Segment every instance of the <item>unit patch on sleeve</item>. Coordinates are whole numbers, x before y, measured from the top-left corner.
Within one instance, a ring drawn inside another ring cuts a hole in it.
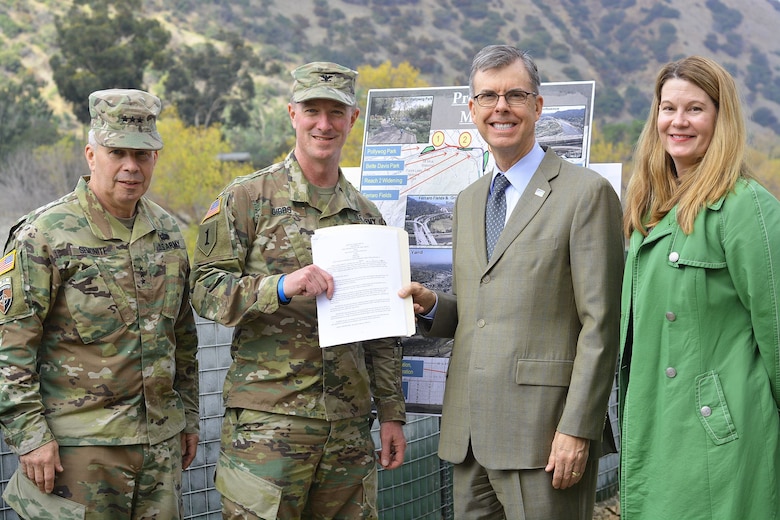
[[[208,257],[213,250],[217,240],[217,221],[216,220],[203,224],[201,224],[199,228],[199,233],[197,241],[197,246],[198,248],[204,256]]]
[[[6,315],[11,307],[13,300],[13,292],[12,279],[9,277],[0,279],[0,313]]]

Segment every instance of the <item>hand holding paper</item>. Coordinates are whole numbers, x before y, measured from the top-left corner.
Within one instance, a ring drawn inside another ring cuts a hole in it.
[[[283,285],[285,296],[291,298],[294,296],[316,296],[324,292],[327,298],[331,298],[334,290],[334,283],[333,278],[329,273],[318,266],[313,264],[304,267],[285,276]]]
[[[323,292],[317,296],[317,308],[320,346],[324,347],[365,340],[397,336],[409,336],[415,333],[415,321],[411,297],[403,299],[397,295],[398,287],[409,284],[411,276],[409,259],[408,236],[403,229],[388,226],[368,225],[349,225],[317,229],[312,238],[312,251],[314,263],[332,275],[334,282],[333,296],[329,299]]]

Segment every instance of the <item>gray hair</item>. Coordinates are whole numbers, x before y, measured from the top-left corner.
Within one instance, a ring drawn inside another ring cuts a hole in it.
[[[505,45],[490,45],[485,47],[476,54],[473,60],[469,80],[469,86],[470,96],[474,96],[474,78],[477,72],[498,68],[502,68],[510,65],[517,61],[521,61],[526,70],[531,81],[531,88],[534,93],[539,93],[540,79],[537,67],[532,57],[527,51],[523,51],[513,46]]]

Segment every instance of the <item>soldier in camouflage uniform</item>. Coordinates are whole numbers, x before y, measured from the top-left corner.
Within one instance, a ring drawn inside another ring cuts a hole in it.
[[[0,266],[0,422],[8,446],[19,455],[19,466],[8,484],[4,498],[24,519],[181,519],[181,474],[194,458],[198,440],[198,383],[196,326],[188,298],[189,265],[183,237],[172,217],[145,197],[162,144],[155,122],[161,106],[158,98],[139,90],[104,90],[90,95],[91,129],[85,154],[92,175],[82,178],[73,192],[25,216],[12,230]]]
[[[227,375],[224,390],[225,411],[220,457],[214,482],[222,497],[224,519],[343,519],[376,518],[377,479],[375,454],[370,432],[372,394],[378,411],[382,447],[378,459],[385,469],[401,466],[406,444],[403,434],[405,406],[400,384],[402,353],[395,338],[323,348],[319,347],[315,296],[324,292],[330,298],[334,292],[333,277],[312,263],[311,236],[317,228],[358,223],[385,224],[378,210],[347,181],[337,165],[348,134],[358,116],[354,87],[356,72],[336,64],[319,62],[296,68],[289,114],[296,133],[296,146],[284,161],[231,182],[213,203],[200,226],[191,284],[193,307],[202,316],[235,328],[232,350],[233,363]]]

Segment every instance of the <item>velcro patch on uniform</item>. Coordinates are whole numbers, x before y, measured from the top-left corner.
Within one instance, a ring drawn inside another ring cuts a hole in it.
[[[0,261],[0,275],[4,274],[14,269],[15,263],[16,250],[12,250],[12,251],[5,255]]]
[[[199,233],[197,243],[197,247],[204,256],[208,257],[212,252],[217,241],[217,221],[215,220],[207,223],[202,223],[199,228]]]
[[[72,245],[70,248],[70,254],[78,258],[85,257],[105,257],[114,253],[116,248],[112,246],[91,247],[85,246]]]
[[[205,222],[206,220],[220,212],[221,204],[221,197],[218,197],[210,206],[207,211],[201,223]]]
[[[0,277],[0,327],[9,321],[33,315],[33,310],[28,301],[25,291],[24,274],[25,270],[24,249],[17,249],[0,259],[0,263],[5,266],[3,273]]]
[[[0,279],[0,313],[6,315],[11,307],[13,302],[13,292],[12,279],[9,277]]]

